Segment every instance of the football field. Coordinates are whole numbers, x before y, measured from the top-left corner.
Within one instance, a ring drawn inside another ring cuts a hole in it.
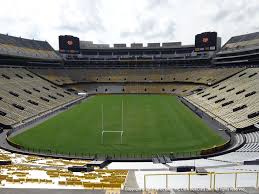
[[[49,150],[56,152],[84,154],[92,153],[115,154],[121,153],[124,154],[141,154],[139,153],[149,154],[178,152],[186,152],[199,150],[221,144],[225,142],[222,138],[206,125],[201,119],[178,100],[176,96],[162,95],[101,95],[92,97],[78,105],[28,130],[11,138],[12,141],[29,148]],[[102,130],[109,131],[123,131],[122,144],[120,144],[121,133],[103,133],[103,144],[101,143],[102,135]]]

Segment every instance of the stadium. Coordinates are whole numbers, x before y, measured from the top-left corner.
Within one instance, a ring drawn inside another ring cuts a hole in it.
[[[0,33],[0,193],[138,193],[179,193],[183,194],[200,193],[252,194],[259,193],[259,70],[259,32],[252,32],[231,37],[223,44],[219,33],[207,31],[195,35],[192,45],[185,45],[181,42],[156,42],[144,43],[97,44],[91,41],[86,41],[74,35],[61,35],[57,38],[60,48],[54,49],[48,41],[23,38]]]

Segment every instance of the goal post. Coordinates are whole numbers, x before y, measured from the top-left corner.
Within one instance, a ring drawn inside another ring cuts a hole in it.
[[[122,99],[121,108],[121,130],[105,130],[104,127],[104,106],[102,103],[101,108],[101,121],[102,119],[101,128],[101,144],[104,144],[104,137],[105,133],[119,133],[120,135],[120,144],[124,143],[123,142],[124,126],[124,114],[123,116],[124,112],[124,103]]]
[[[104,134],[107,133],[120,133],[120,144],[122,144],[122,137],[124,132],[122,131],[102,131],[102,136],[101,141],[102,145],[104,143],[103,138],[104,140]]]

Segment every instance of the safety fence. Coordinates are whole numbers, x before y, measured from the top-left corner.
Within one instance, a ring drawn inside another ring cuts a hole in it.
[[[133,153],[123,153],[119,152],[113,153],[107,153],[87,152],[81,151],[73,152],[57,150],[53,147],[45,147],[44,149],[40,148],[35,148],[18,144],[14,142],[7,136],[6,139],[9,145],[10,145],[17,149],[22,153],[37,155],[53,156],[57,156],[67,158],[71,158],[94,159],[115,160],[131,160],[138,161],[136,160],[145,161],[150,161],[152,158],[160,156],[167,157],[171,159],[171,160],[175,160],[177,158],[187,159],[192,158],[197,158],[201,157],[201,151],[184,152],[164,153],[147,153],[143,152]]]
[[[193,172],[189,173],[185,173],[151,174],[144,174],[144,190],[155,189],[183,189],[187,190],[198,189],[198,188],[203,189],[208,189],[214,191],[218,189],[227,188],[232,188],[234,189],[246,187],[254,187],[258,188],[259,184],[259,172],[254,172],[219,172],[197,173]],[[157,188],[156,186],[157,183]]]

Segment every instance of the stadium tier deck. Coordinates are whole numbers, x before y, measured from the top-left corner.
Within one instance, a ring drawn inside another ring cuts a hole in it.
[[[110,82],[119,82],[117,83],[129,82],[181,82],[202,84],[209,85],[216,83],[233,75],[244,69],[245,68],[186,68],[164,69],[114,69],[110,70],[104,69],[75,69],[71,68],[65,69],[59,69],[31,69],[31,71],[59,85],[68,84],[87,82],[99,82],[103,83]]]
[[[242,64],[245,65],[250,64],[254,65],[253,63],[258,60],[259,37],[259,32],[253,32],[255,33],[251,33],[232,37],[227,41],[219,52],[217,52],[215,57],[214,58],[213,63],[216,65],[224,65],[228,64],[233,65],[238,65]],[[257,65],[256,62],[255,65]]]
[[[0,161],[4,161],[9,160],[13,164],[7,165],[0,165],[0,188],[5,187],[9,188],[23,186],[19,188],[32,188],[36,186],[44,188],[56,188],[63,189],[68,188],[91,189],[123,189],[125,182],[128,172],[127,170],[115,170],[101,169],[97,168],[91,172],[72,172],[68,170],[68,167],[77,166],[83,166],[90,162],[86,160],[66,160],[60,159],[46,158],[34,156],[29,156],[11,153],[0,149]]]
[[[208,113],[216,119],[223,122],[227,125],[240,129],[255,125],[259,122],[259,104],[258,100],[259,96],[259,68],[249,68],[226,80],[193,95],[187,97],[185,98],[194,104],[201,109]]]
[[[26,70],[21,68],[1,68],[0,71],[0,124],[8,126],[14,125],[22,122],[31,118],[39,116],[45,112],[50,111],[55,108],[59,107],[79,98],[71,93],[57,86],[56,86]]]
[[[253,33],[237,36],[232,37],[223,47],[222,49],[223,51],[228,50],[235,50],[247,48],[252,47],[258,46],[259,42],[259,34],[258,32],[254,32],[256,33]]]
[[[48,42],[44,41],[40,41],[21,38],[0,34],[0,54],[3,55],[19,57],[32,58],[38,59],[59,60],[61,61],[61,57],[57,54]]]
[[[117,94],[121,93],[134,94],[139,93],[154,94],[158,94],[162,93],[167,94],[172,94],[179,95],[183,96],[191,93],[192,92],[203,89],[203,88],[207,86],[197,84],[185,83],[181,84],[177,83],[117,83],[119,84],[113,83],[87,83],[83,84],[73,84],[66,87],[71,88],[77,91],[87,92],[88,94],[113,93],[117,93]]]

